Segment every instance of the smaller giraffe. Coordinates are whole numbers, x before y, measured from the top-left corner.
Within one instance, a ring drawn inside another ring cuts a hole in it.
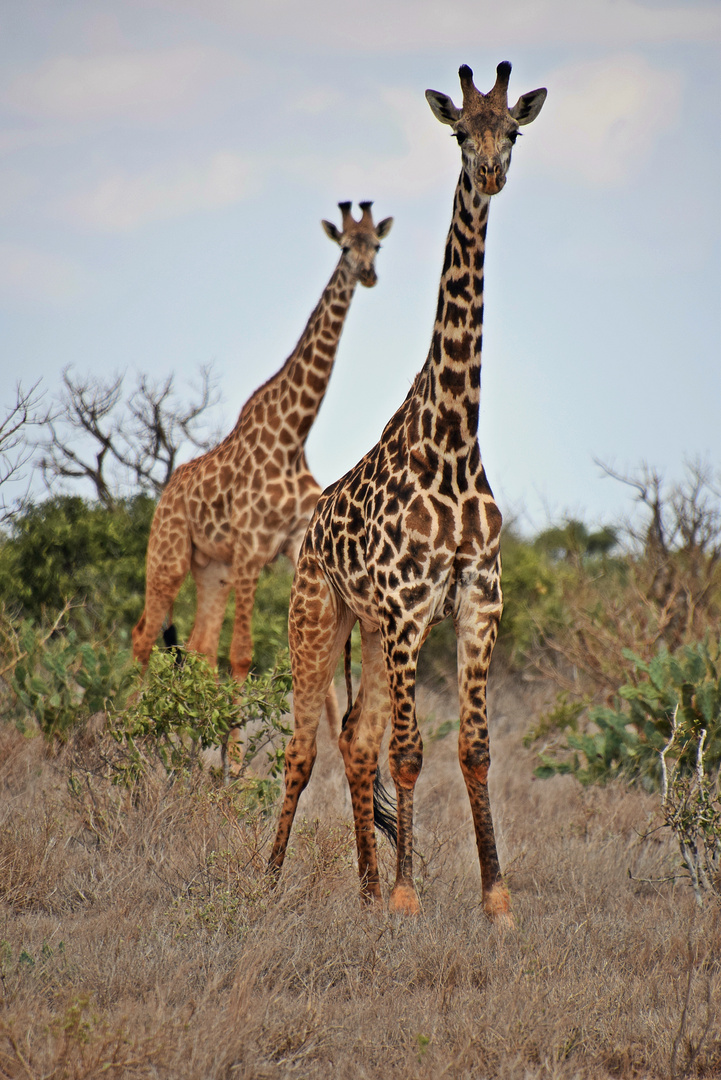
[[[323,700],[339,655],[356,620],[361,624],[362,681],[339,738],[352,800],[362,894],[369,900],[381,900],[373,817],[373,784],[383,732],[391,715],[389,762],[397,797],[397,868],[389,908],[412,915],[420,909],[413,879],[413,792],[423,762],[423,746],[415,712],[416,669],[420,649],[430,626],[452,617],[458,642],[459,760],[470,800],[480,864],[483,910],[502,927],[512,925],[509,896],[499,868],[488,790],[490,751],[486,701],[488,671],[502,609],[499,553],[501,518],[482,464],[478,435],[480,397],[485,238],[490,201],[504,186],[519,127],[536,119],[546,97],[545,88],[526,93],[509,109],[507,93],[511,64],[500,63],[494,87],[485,95],[477,90],[468,66],[459,69],[464,104],[458,108],[447,95],[429,90],[426,95],[436,119],[450,126],[462,152],[429,355],[406,398],[366,457],[321,495],[301,548],[291,595],[289,623],[294,699],[294,734],[286,749],[285,796],[270,860],[272,873],[282,866],[299,797],[308,782],[316,756],[316,734]]]
[[[230,657],[232,675],[241,682],[246,678],[252,659],[251,618],[258,578],[263,567],[283,553],[295,564],[300,544],[321,490],[306,464],[305,443],[326,392],[342,329],[358,281],[367,288],[376,285],[375,259],[382,239],[389,233],[394,219],[387,218],[374,225],[370,202],[360,203],[361,218],[354,220],[350,202],[342,202],[342,228],[323,220],[324,231],[342,249],[339,261],[293,352],[279,371],[249,397],[231,433],[216,447],[175,470],[155,510],[148,544],[145,609],[132,634],[134,655],[145,667],[164,620],[180,588],[189,571],[194,575],[197,593],[196,620],[187,646],[216,664],[219,637],[230,591],[235,589],[235,611]],[[338,705],[332,685],[325,704],[331,731],[339,730]]]

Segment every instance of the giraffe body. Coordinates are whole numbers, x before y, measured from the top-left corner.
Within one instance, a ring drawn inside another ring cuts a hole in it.
[[[216,664],[219,638],[230,591],[235,589],[235,610],[230,659],[232,673],[240,682],[246,678],[252,659],[251,617],[258,578],[263,567],[283,553],[295,563],[302,539],[321,490],[306,463],[305,444],[327,388],[345,318],[358,280],[368,288],[376,284],[375,257],[382,238],[391,230],[392,218],[374,225],[369,203],[362,203],[362,218],[355,222],[348,203],[341,203],[342,229],[324,220],[325,231],[342,249],[341,257],[298,343],[283,367],[248,399],[233,430],[218,446],[175,470],[158,503],[148,543],[145,610],[133,632],[134,656],[145,666],[165,618],[188,572],[193,574],[197,591],[197,612],[188,646]],[[330,726],[337,726],[337,703],[331,687],[327,702]]]
[[[339,739],[353,804],[362,892],[368,899],[381,899],[373,822],[372,789],[381,738],[390,714],[389,765],[396,788],[398,837],[396,881],[389,901],[392,909],[411,914],[419,910],[412,874],[413,789],[422,765],[422,742],[415,714],[415,678],[419,651],[431,625],[451,616],[457,633],[460,710],[459,757],[471,803],[480,861],[484,910],[491,919],[510,924],[510,907],[497,856],[487,785],[490,757],[486,705],[486,680],[502,609],[499,550],[501,518],[484,471],[477,437],[480,389],[484,251],[489,198],[502,189],[519,125],[535,119],[545,99],[545,90],[525,94],[510,111],[505,96],[511,65],[499,65],[496,85],[488,95],[478,94],[467,66],[460,69],[465,104],[458,110],[444,94],[426,93],[436,117],[452,125],[463,152],[463,168],[456,188],[430,352],[404,403],[387,425],[377,445],[352,469],[321,495],[301,548],[291,598],[289,625],[294,692],[294,733],[286,753],[286,793],[270,864],[276,872],[282,864],[298,798],[308,780],[315,757],[315,739],[322,702],[341,649],[355,621],[361,624],[362,682]]]

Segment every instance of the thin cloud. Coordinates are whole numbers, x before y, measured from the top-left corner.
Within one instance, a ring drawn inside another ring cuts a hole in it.
[[[449,156],[443,153],[437,127],[423,96],[417,90],[403,87],[391,87],[380,90],[380,110],[397,133],[393,143],[397,150],[391,153],[378,153],[375,141],[369,142],[367,135],[363,143],[353,155],[349,155],[344,148],[336,149],[331,140],[325,146],[323,152],[298,156],[287,164],[289,168],[308,182],[334,193],[351,191],[369,193],[374,199],[401,194],[407,199],[422,196],[449,178]],[[352,102],[346,102],[343,108],[352,114]]]
[[[229,65],[224,54],[212,49],[186,47],[167,50],[128,51],[84,56],[58,56],[15,77],[1,95],[5,106],[26,117],[78,122],[112,119],[152,122],[164,119],[198,98]]]
[[[235,153],[225,151],[217,153],[201,165],[184,163],[133,175],[119,173],[105,179],[92,190],[75,197],[64,204],[63,214],[77,223],[104,231],[117,232],[127,231],[150,222],[181,216],[200,211],[210,211],[231,205],[246,197],[253,188],[255,169],[252,161]]]
[[[572,183],[580,181],[594,187],[621,186],[637,176],[664,132],[675,124],[680,110],[682,85],[679,73],[654,67],[641,55],[625,54],[608,57],[591,63],[569,65],[548,74],[549,100],[543,115],[543,135],[528,145],[528,162],[538,162],[545,170]]]
[[[165,6],[201,14],[203,18],[236,30],[251,33],[267,41],[285,41],[338,52],[408,52],[420,49],[461,47],[466,61],[473,59],[468,52],[480,48],[534,47],[584,44],[622,48],[667,42],[706,42],[717,36],[721,27],[721,13],[717,3],[673,2],[650,3],[646,0],[519,0],[501,5],[495,0],[448,0],[442,7],[434,0],[367,0],[361,13],[353,5],[339,5],[333,0],[316,0],[311,11],[294,0],[283,0],[253,5],[239,5],[236,0],[165,0]]]
[[[60,307],[83,293],[87,282],[84,272],[78,264],[65,258],[28,246],[9,243],[0,243],[0,295],[13,302],[25,304],[44,304],[48,302]]]

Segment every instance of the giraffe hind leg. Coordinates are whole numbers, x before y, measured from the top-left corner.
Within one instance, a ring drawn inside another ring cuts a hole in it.
[[[179,576],[173,580],[165,580],[160,587],[149,580],[146,590],[145,606],[140,619],[132,631],[133,656],[139,661],[144,670],[147,666],[151,651],[161,632],[166,615],[172,608],[173,602],[183,582],[185,575]]]
[[[347,715],[339,741],[352,800],[362,895],[369,900],[381,900],[375,832],[376,823],[392,832],[395,826],[386,807],[380,806],[379,795],[378,758],[381,741],[389,713],[388,691],[379,633],[366,631],[361,627],[362,659],[361,684],[353,707]]]
[[[269,870],[277,874],[282,867],[299,799],[309,780],[316,757],[316,736],[322,708],[341,650],[350,630],[352,617],[345,607],[340,605],[327,582],[312,559],[300,561],[293,585],[289,618],[289,639],[293,677],[294,732],[286,748],[285,763],[285,793],[274,844],[269,861]]]
[[[391,632],[389,619],[382,627],[381,637],[392,711],[392,731],[389,747],[389,762],[391,774],[396,788],[398,838],[397,843],[396,878],[389,901],[389,910],[408,915],[415,915],[421,910],[413,879],[413,815],[415,786],[423,764],[423,744],[416,717],[415,690],[417,659],[427,623],[427,612],[419,610],[412,616],[407,616],[405,620],[393,620]]]

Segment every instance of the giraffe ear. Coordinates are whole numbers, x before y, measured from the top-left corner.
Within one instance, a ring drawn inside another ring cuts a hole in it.
[[[534,120],[539,114],[547,96],[547,91],[544,87],[522,95],[514,106],[509,110],[510,114],[517,122],[521,126],[528,124]]]
[[[387,236],[390,231],[393,224],[393,217],[388,217],[379,222],[376,228],[376,232],[379,239],[382,239]]]
[[[430,89],[425,92],[426,98],[434,114],[439,121],[446,124],[454,124],[461,118],[461,110],[455,106],[452,100],[448,95]]]
[[[324,219],[321,223],[326,233],[330,239],[340,244],[342,234],[333,223]]]

